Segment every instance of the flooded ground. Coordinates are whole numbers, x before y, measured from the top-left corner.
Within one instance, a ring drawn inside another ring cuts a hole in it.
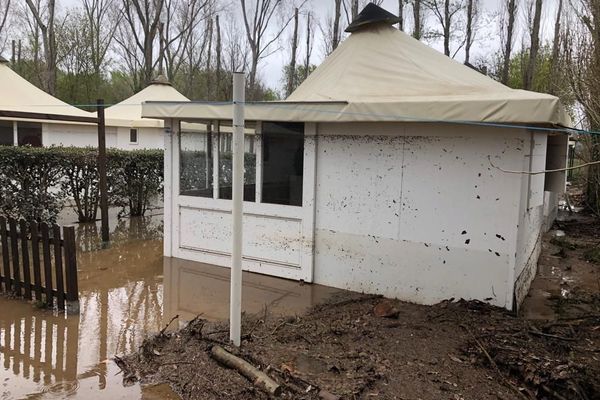
[[[577,298],[586,293],[600,293],[600,281],[599,266],[586,260],[585,252],[599,243],[600,239],[594,232],[588,232],[589,228],[597,226],[593,217],[585,214],[561,212],[555,224],[555,229],[549,232],[544,236],[542,244],[542,252],[539,259],[537,275],[531,286],[528,296],[524,300],[520,314],[524,318],[534,320],[553,320],[559,318],[565,318],[591,311],[583,308],[586,302],[579,302]]]
[[[162,399],[177,398],[168,387],[162,386],[143,389],[139,386],[123,387],[120,372],[112,360],[113,356],[135,352],[145,337],[160,330],[174,316],[179,314],[181,323],[201,314],[210,319],[228,318],[228,270],[185,261],[162,258],[162,215],[116,220],[117,210],[111,210],[111,243],[107,248],[99,242],[99,224],[77,225],[80,314],[68,316],[54,311],[39,309],[26,301],[0,297],[0,399],[47,399],[68,397],[74,399]],[[300,285],[294,282],[245,273],[243,293],[246,312],[260,312],[266,305],[270,312],[286,314],[300,313],[315,303],[326,298],[337,290],[314,285]],[[73,223],[73,215],[67,213],[61,217],[60,224]]]

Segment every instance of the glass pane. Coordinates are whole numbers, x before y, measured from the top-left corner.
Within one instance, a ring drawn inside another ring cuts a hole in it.
[[[130,142],[133,143],[137,143],[137,129],[130,129]]]
[[[180,135],[180,195],[213,198],[213,164],[211,134],[207,132],[207,126],[203,124],[182,124]]]
[[[233,144],[232,139],[232,133],[228,132],[221,132],[219,135],[219,199],[232,199],[232,156],[233,158],[232,148]],[[255,201],[256,179],[256,157],[254,147],[254,135],[245,135],[244,144],[244,201]],[[224,126],[223,129],[231,129]]]
[[[42,147],[42,125],[38,123],[17,122],[18,138],[18,145],[20,146],[29,145],[35,147]]]
[[[263,145],[263,172],[262,203],[268,203],[298,206],[302,206],[302,190],[304,146],[304,123],[264,123],[262,135]]]
[[[4,145],[11,146],[13,145],[13,122],[11,121],[0,121],[0,145]]]

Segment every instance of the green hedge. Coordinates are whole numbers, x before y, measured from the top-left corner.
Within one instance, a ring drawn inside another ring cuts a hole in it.
[[[56,147],[44,148],[0,146],[0,214],[17,218],[34,219],[40,221],[54,222],[64,205],[65,199],[72,198],[80,222],[92,221],[96,219],[99,201],[97,150],[92,148]],[[144,215],[150,205],[150,201],[162,193],[163,167],[163,150],[141,150],[129,151],[109,149],[107,153],[109,204],[123,207],[121,213],[133,216]]]

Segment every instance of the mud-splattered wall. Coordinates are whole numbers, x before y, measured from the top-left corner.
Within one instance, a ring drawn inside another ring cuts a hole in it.
[[[523,181],[522,175],[507,174],[491,166],[488,157],[498,166],[508,169],[529,167],[529,134],[526,130],[428,124],[321,124],[318,129],[315,258],[315,282],[333,286],[373,293],[429,304],[451,297],[482,299],[503,307],[512,307],[513,287],[518,239]],[[543,202],[543,174],[540,187],[534,178],[532,196],[536,204]],[[540,141],[539,159],[544,159],[545,147]],[[535,220],[527,239],[540,227]]]

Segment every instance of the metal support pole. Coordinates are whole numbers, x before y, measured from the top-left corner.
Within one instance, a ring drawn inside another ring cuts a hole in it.
[[[232,254],[231,277],[230,306],[230,340],[234,345],[239,347],[241,343],[241,308],[242,274],[242,229],[244,178],[244,128],[245,74],[240,72],[234,72],[233,77],[233,165],[232,221]]]
[[[100,201],[101,217],[101,236],[103,242],[108,242],[109,240],[108,206],[107,193],[107,172],[106,149],[105,121],[104,110],[104,99],[98,99],[97,102],[98,128],[98,158],[99,180]]]

